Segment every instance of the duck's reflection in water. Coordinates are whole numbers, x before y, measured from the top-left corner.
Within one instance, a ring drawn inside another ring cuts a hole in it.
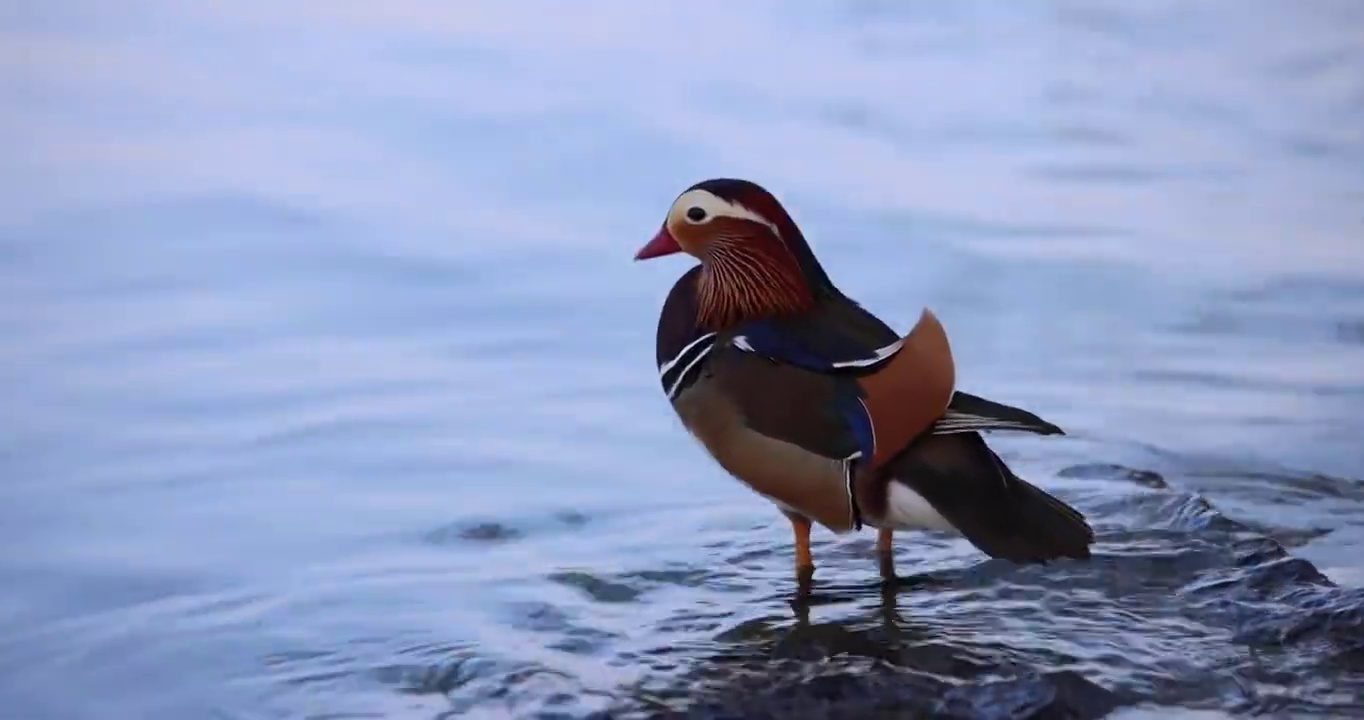
[[[930,575],[897,576],[892,563],[882,563],[880,581],[859,585],[830,583],[822,585],[808,576],[801,578],[788,600],[795,622],[784,631],[776,633],[777,639],[772,649],[775,656],[807,658],[852,655],[882,659],[896,664],[905,644],[931,642],[935,636],[932,626],[925,622],[905,621],[901,616],[897,602],[902,593],[929,589],[938,583]],[[812,611],[822,606],[839,606],[859,605],[870,611],[825,622],[811,622]]]
[[[945,588],[945,580],[929,575],[898,577],[892,573],[866,583],[819,582],[806,578],[786,595],[775,595],[762,604],[770,606],[788,605],[791,614],[776,613],[748,619],[714,636],[714,650],[666,689],[650,691],[649,705],[665,716],[776,717],[854,717],[900,715],[1098,718],[1126,703],[1122,696],[1096,685],[1074,672],[1038,673],[1009,659],[1022,653],[992,640],[956,637],[953,627],[901,611],[903,596]],[[814,619],[827,612],[835,617],[827,621]]]

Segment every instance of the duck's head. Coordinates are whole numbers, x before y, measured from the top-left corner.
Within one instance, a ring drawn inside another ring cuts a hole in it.
[[[746,180],[722,178],[703,181],[686,189],[674,200],[657,234],[634,256],[637,261],[683,252],[700,260],[703,267],[700,285],[700,311],[706,324],[717,328],[755,317],[807,310],[823,294],[834,290],[793,219],[774,196],[760,185]]]
[[[705,262],[712,254],[745,243],[753,244],[782,243],[787,235],[800,235],[791,218],[772,194],[754,182],[734,179],[711,179],[696,184],[683,191],[673,202],[657,235],[636,254],[636,261],[684,252]]]

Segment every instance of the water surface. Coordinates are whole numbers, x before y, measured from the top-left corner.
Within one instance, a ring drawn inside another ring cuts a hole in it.
[[[860,717],[913,712],[970,717],[1155,717],[1171,711],[1364,716],[1364,11],[1354,2],[951,3],[588,3],[259,2],[61,1],[20,4],[0,12],[0,129],[10,141],[0,172],[0,384],[7,388],[0,438],[0,706],[18,719],[632,716]],[[990,441],[1019,473],[1082,508],[1100,534],[1093,562],[1022,568],[987,560],[962,540],[911,532],[898,539],[899,583],[879,582],[870,536],[816,536],[817,583],[811,596],[795,595],[786,520],[711,464],[674,419],[654,379],[652,338],[658,305],[686,261],[629,262],[681,188],[715,175],[752,177],[782,196],[841,286],[901,329],[931,305],[951,332],[965,389],[1035,411],[1069,431],[1067,438],[995,437]]]

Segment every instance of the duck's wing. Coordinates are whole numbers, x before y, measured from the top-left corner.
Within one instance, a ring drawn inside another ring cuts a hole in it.
[[[854,434],[862,457],[874,467],[880,466],[934,424],[944,414],[952,398],[955,381],[955,367],[945,331],[932,313],[925,310],[911,332],[891,342],[877,345],[884,337],[874,337],[856,327],[832,323],[830,314],[812,313],[807,316],[745,323],[718,341],[730,349],[768,360],[771,366],[797,369],[826,378],[838,389],[839,409]]]
[[[758,347],[769,350],[772,355],[793,357],[809,368],[861,375],[874,372],[884,366],[902,346],[904,339],[875,315],[845,296],[840,295],[805,317],[775,323],[756,334],[760,339]],[[953,394],[945,412],[932,425],[928,431],[936,435],[999,431],[1025,432],[1043,435],[1061,435],[1065,432],[1058,426],[1028,411],[958,390]],[[772,333],[781,335],[775,342],[767,339]]]
[[[813,371],[797,365],[775,362],[731,344],[721,344],[711,353],[704,369],[705,381],[717,387],[722,396],[736,408],[749,429],[771,438],[783,441],[827,458],[843,460],[855,456],[871,443],[871,428],[854,379]]]
[[[741,325],[731,333],[733,344],[740,349],[819,373],[845,373],[859,375],[874,372],[883,366],[902,349],[905,339],[887,327],[877,318],[850,301],[820,305],[811,311],[795,316],[754,320]]]

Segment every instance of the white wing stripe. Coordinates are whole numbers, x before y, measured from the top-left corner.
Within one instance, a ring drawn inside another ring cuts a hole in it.
[[[674,399],[679,389],[683,382],[698,363],[706,357],[713,348],[713,345],[706,347],[679,372],[676,379],[672,385],[668,390],[667,395],[670,400]]]
[[[903,338],[891,344],[878,349],[874,353],[873,357],[831,363],[833,367],[837,368],[850,367],[867,367],[878,363],[897,352],[904,344]]]
[[[872,357],[862,358],[851,360],[832,362],[831,366],[835,368],[864,367],[875,365],[896,353],[904,345],[904,338],[876,350]],[[757,352],[744,334],[733,337],[731,342],[735,347],[748,352]]]
[[[675,357],[659,366],[659,371],[660,377],[666,374],[694,348],[698,345],[714,337],[716,333],[712,332],[701,336],[694,340],[683,348]]]
[[[979,430],[993,430],[1014,429],[1026,431],[1031,431],[1035,429],[1033,425],[1016,421],[981,416],[963,413],[950,412],[933,425],[932,434],[948,434],[968,432]]]

